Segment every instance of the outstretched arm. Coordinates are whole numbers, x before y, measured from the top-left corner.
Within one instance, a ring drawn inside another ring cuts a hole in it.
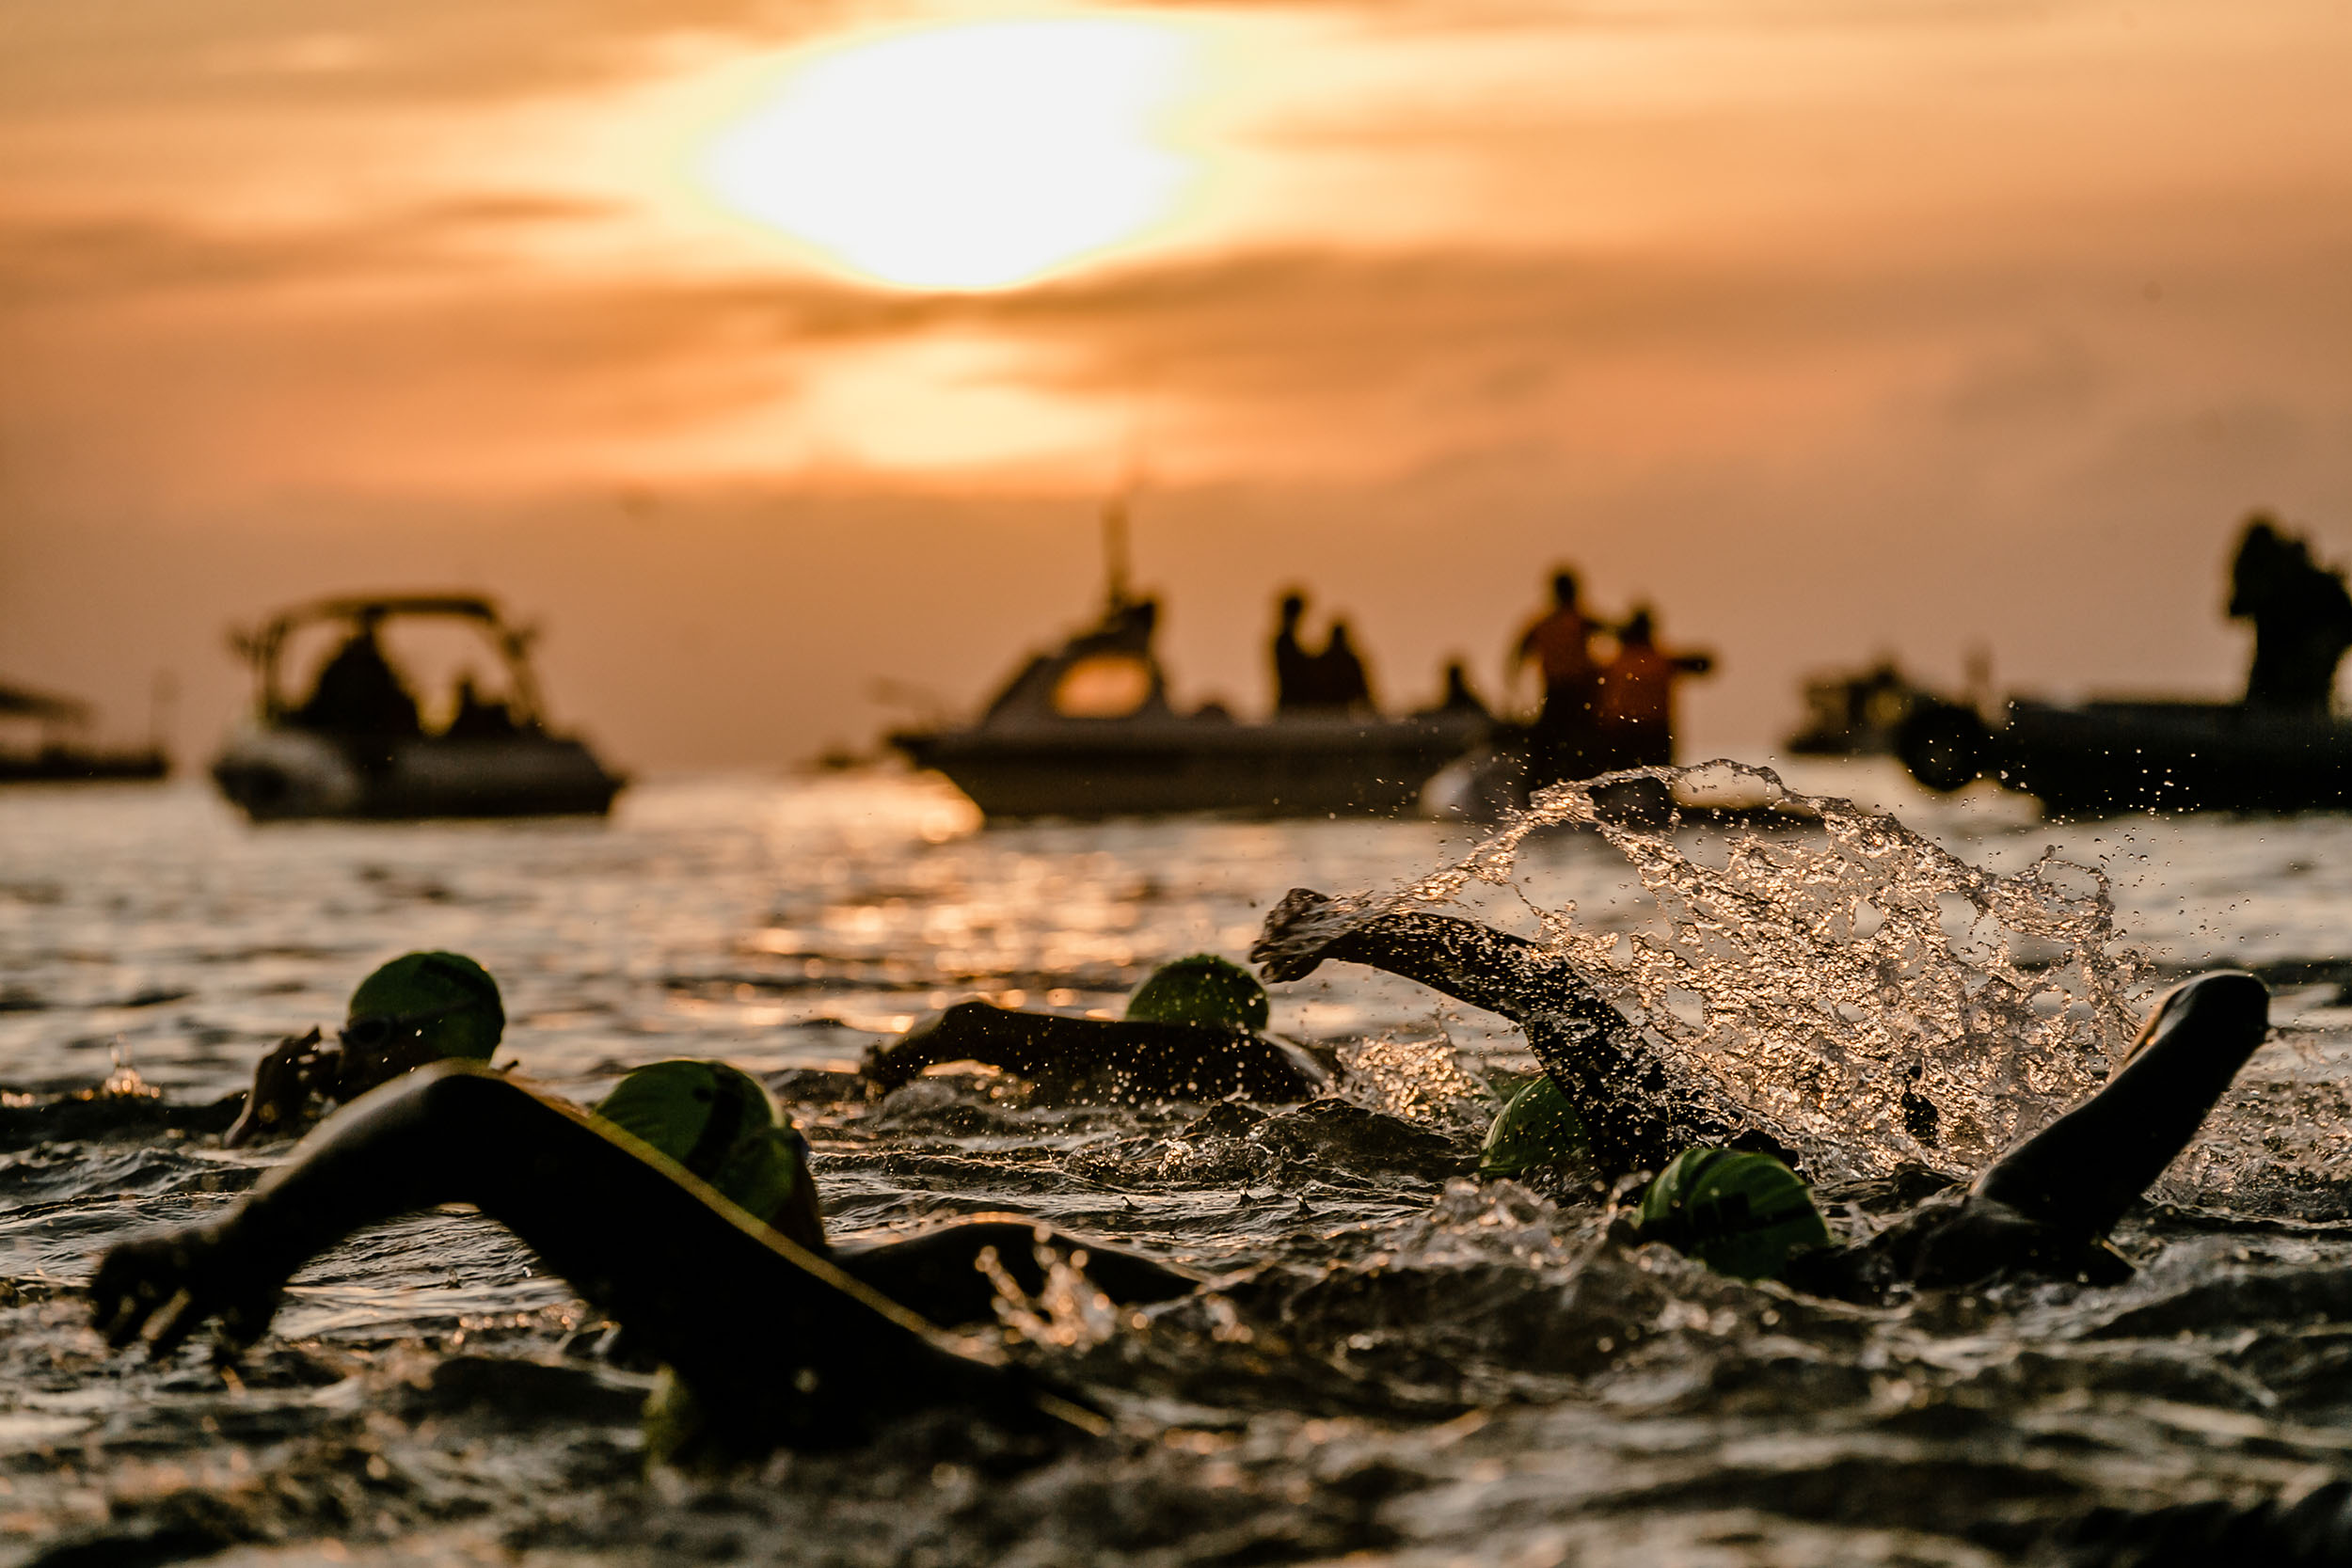
[[[147,1333],[167,1349],[213,1315],[247,1340],[265,1328],[282,1284],[301,1265],[357,1229],[442,1202],[470,1201],[508,1227],[694,1389],[717,1426],[744,1441],[823,1445],[855,1435],[873,1418],[920,1406],[971,1402],[1009,1418],[1035,1420],[1041,1410],[1084,1418],[1017,1374],[950,1351],[931,1327],[826,1260],[783,1238],[635,1138],[469,1062],[444,1062],[375,1090],[329,1120],[223,1220],[115,1248],[90,1285],[97,1322],[118,1346]]]
[[[1594,1161],[1612,1177],[1641,1169],[1659,1170],[1677,1154],[1694,1145],[1719,1145],[1791,1155],[1749,1115],[1689,1073],[1676,1073],[1628,1017],[1600,994],[1567,958],[1519,938],[1469,921],[1423,913],[1389,913],[1321,937],[1315,927],[1329,917],[1332,901],[1310,890],[1296,889],[1277,905],[1250,955],[1270,981],[1300,978],[1327,958],[1359,962],[1401,975],[1518,1022],[1549,1077],[1583,1119]]]
[[[1328,1082],[1328,1072],[1304,1052],[1259,1036],[1181,1023],[1089,1019],[1008,1009],[972,1000],[948,1008],[867,1055],[863,1069],[869,1081],[888,1089],[908,1083],[930,1066],[963,1060],[983,1062],[1048,1085],[1064,1085],[1098,1077],[1115,1079],[1128,1094],[1216,1101],[1236,1092],[1256,1100],[1277,1101],[1303,1099]]]
[[[1581,1021],[1603,1029],[1629,1029],[1626,1017],[1598,992],[1568,958],[1521,938],[1460,918],[1416,912],[1391,912],[1345,927],[1328,938],[1317,938],[1313,927],[1330,911],[1334,901],[1309,889],[1294,889],[1274,908],[1249,955],[1272,982],[1302,979],[1326,960],[1352,961],[1382,969],[1524,1025],[1532,1019]]]
[[[2155,1007],[2133,1053],[2097,1093],[2006,1154],[1979,1178],[1971,1190],[2056,1228],[2087,1237],[2103,1235],[2193,1138],[2211,1110],[2268,1032],[2267,989],[2252,974],[2232,972],[2199,977],[2172,990]]]

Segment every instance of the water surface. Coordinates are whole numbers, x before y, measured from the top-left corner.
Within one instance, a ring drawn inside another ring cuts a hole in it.
[[[2276,1496],[2351,1469],[2352,1265],[2342,1069],[2352,974],[2352,822],[2328,818],[2043,825],[2010,799],[1928,800],[1875,766],[1810,769],[1804,787],[1877,799],[1969,865],[2013,876],[2049,850],[2110,880],[2113,956],[2137,1005],[2169,975],[2217,963],[2255,965],[2280,987],[2281,1032],[2121,1241],[2142,1273],[2113,1291],[2035,1285],[1865,1310],[1717,1278],[1670,1254],[1610,1242],[1594,1197],[1468,1180],[1488,1077],[1528,1065],[1508,1027],[1404,983],[1335,967],[1275,996],[1276,1028],[1338,1045],[1359,1070],[1345,1101],[1296,1109],[1038,1107],[1000,1085],[933,1079],[884,1101],[802,1099],[834,1232],[883,1232],[959,1211],[1012,1208],[1161,1253],[1219,1277],[1216,1291],[1130,1321],[1064,1301],[1025,1348],[1116,1406],[1120,1435],[1035,1467],[995,1468],[965,1435],[913,1426],[870,1450],[709,1480],[644,1474],[634,1418],[645,1381],[586,1354],[601,1321],[492,1225],[468,1214],[427,1214],[350,1243],[303,1275],[274,1334],[236,1370],[106,1360],[70,1292],[110,1240],[228,1203],[272,1159],[160,1132],[10,1146],[0,1164],[0,1531],[18,1557],[103,1541],[118,1560],[491,1560],[699,1556],[822,1562],[1100,1561],[1981,1562],[2018,1557],[2090,1506]],[[280,1034],[338,1018],[352,984],[382,958],[424,945],[477,955],[505,988],[511,1056],[558,1092],[588,1099],[629,1067],[673,1054],[722,1055],[760,1073],[840,1067],[925,1010],[975,992],[1017,1005],[1106,1010],[1157,960],[1203,948],[1238,956],[1285,889],[1391,891],[1467,852],[1477,832],[1432,822],[1041,824],[981,832],[951,790],[903,775],[656,780],[629,791],[611,823],[246,826],[199,787],[14,791],[0,799],[0,1085],[12,1100],[89,1088],[125,1063],[178,1104],[228,1096]],[[1562,908],[1594,946],[1674,937],[1624,847],[1560,832],[1530,839],[1505,879],[1463,893],[1471,911],[1534,935]],[[1719,866],[1737,835],[1683,832],[1672,851]],[[1839,1192],[1838,1224],[1866,1228],[1884,1186]],[[1814,854],[1802,832],[1772,839],[1783,857]],[[2074,1072],[2101,1069],[2088,1022]]]

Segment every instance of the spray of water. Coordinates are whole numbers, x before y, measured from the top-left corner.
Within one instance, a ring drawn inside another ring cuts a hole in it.
[[[990,1278],[997,1296],[993,1304],[999,1321],[1009,1332],[1037,1346],[1063,1350],[1085,1350],[1104,1342],[1117,1332],[1123,1319],[1119,1307],[1083,1273],[1088,1254],[1081,1248],[1065,1256],[1045,1240],[1046,1232],[1039,1231],[1033,1257],[1044,1275],[1038,1295],[1030,1297],[1002,1262],[993,1247],[982,1248],[975,1265]]]
[[[1769,769],[1717,761],[1691,769],[1643,768],[1550,787],[1467,854],[1391,894],[1343,899],[1292,940],[1320,945],[1339,929],[1392,911],[1451,903],[1474,881],[1512,889],[1537,914],[1546,937],[1683,1067],[1708,1074],[1801,1152],[1817,1177],[1880,1175],[1907,1161],[1963,1176],[2095,1087],[2133,1036],[2146,962],[2118,932],[2105,874],[2048,853],[2007,876],[1970,865],[1884,815],[1839,799],[1798,795]],[[1533,832],[1565,827],[1594,831],[1621,855],[1657,907],[1648,929],[1627,934],[1583,930],[1572,904],[1548,906],[1520,883],[1518,850]],[[1663,790],[1683,809],[1656,815],[1620,809],[1629,790]],[[1686,813],[1720,830],[1688,834]]]

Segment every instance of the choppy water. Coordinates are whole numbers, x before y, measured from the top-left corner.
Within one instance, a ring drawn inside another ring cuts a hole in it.
[[[1459,903],[1530,934],[1565,931],[1674,1045],[1759,1104],[1812,1073],[1791,1117],[1856,1179],[1916,1160],[1959,1171],[2096,1080],[2122,1019],[2165,976],[2220,962],[2256,966],[2280,987],[2282,1029],[2122,1242],[2145,1266],[2120,1289],[2018,1288],[1867,1311],[1720,1279],[1670,1255],[1612,1243],[1591,1204],[1469,1180],[1486,1074],[1526,1065],[1508,1029],[1404,983],[1336,968],[1276,995],[1276,1028],[1340,1044],[1359,1070],[1348,1101],[1298,1108],[1050,1109],[933,1079],[877,1105],[822,1098],[823,1078],[797,1077],[835,1233],[881,1230],[966,1209],[1016,1208],[1218,1274],[1218,1291],[1131,1322],[1066,1310],[1032,1350],[1119,1408],[1120,1435],[1028,1470],[994,1469],[956,1434],[910,1429],[875,1450],[705,1481],[643,1474],[634,1418],[644,1382],[580,1354],[596,1319],[486,1222],[437,1213],[357,1241],[304,1274],[274,1335],[230,1378],[194,1354],[164,1368],[103,1359],[69,1291],[111,1239],[227,1203],[268,1162],[160,1129],[0,1151],[0,1537],[22,1560],[158,1561],[230,1546],[229,1561],[744,1558],[818,1562],[1107,1561],[1981,1562],[2036,1554],[2052,1527],[2095,1506],[2287,1495],[2352,1470],[2352,1246],[2344,1050],[2352,1039],[2352,820],[2198,820],[2050,827],[2007,800],[1927,801],[1882,768],[1810,769],[1803,787],[1884,800],[1959,865],[1857,817],[1787,832],[1538,833],[1461,883]],[[245,827],[194,786],[0,795],[0,1089],[34,1097],[92,1086],[124,1059],[177,1105],[217,1101],[278,1035],[335,1017],[358,974],[406,947],[453,946],[484,958],[507,990],[511,1049],[543,1083],[582,1098],[644,1060],[715,1053],[764,1073],[839,1067],[924,1009],[976,992],[1033,1006],[1107,1007],[1157,959],[1206,947],[1238,955],[1288,887],[1395,893],[1471,853],[1471,831],[1428,823],[1120,823],[977,832],[953,793],[902,776],[657,781],[630,791],[612,824]],[[1917,1064],[1968,1133],[1922,1151],[1882,1113],[1885,1077]],[[1883,1180],[1840,1193],[1847,1226],[1891,1198]]]

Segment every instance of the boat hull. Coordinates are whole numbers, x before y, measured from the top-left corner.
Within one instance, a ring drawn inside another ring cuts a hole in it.
[[[2332,718],[2277,714],[2233,704],[2096,702],[2070,707],[2018,700],[2010,704],[2008,724],[1983,734],[1973,772],[1995,779],[2003,787],[2032,795],[2053,817],[2092,817],[2130,813],[2213,811],[2267,813],[2352,810],[2352,724]],[[1904,759],[1931,784],[1916,748],[1907,745]]]
[[[1150,721],[1077,720],[893,735],[890,742],[918,766],[944,773],[991,818],[1213,813],[1249,816],[1393,816],[1416,810],[1426,780],[1481,740],[1484,722],[1435,715],[1393,720],[1301,718],[1254,724],[1176,719]]]
[[[48,748],[38,752],[20,753],[0,753],[0,784],[31,783],[78,783],[157,781],[168,776],[169,759],[160,751],[128,752],[88,752],[66,748]]]
[[[325,736],[286,726],[249,731],[233,739],[211,770],[223,794],[255,821],[315,818],[411,819],[443,817],[498,817],[606,814],[625,780],[602,768],[585,745],[574,738],[542,736],[456,739],[427,737],[394,742],[373,754]]]

